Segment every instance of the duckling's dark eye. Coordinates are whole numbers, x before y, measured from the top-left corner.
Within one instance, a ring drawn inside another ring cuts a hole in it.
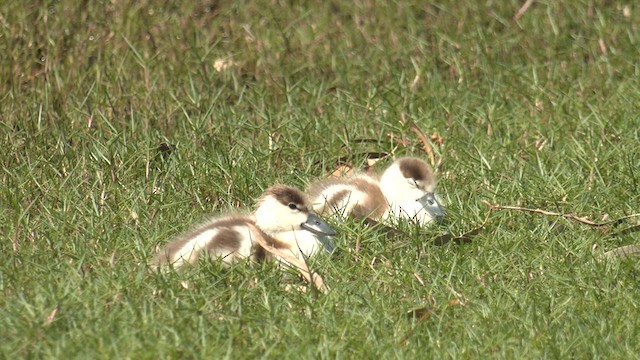
[[[289,203],[288,206],[290,209],[295,210],[297,209],[297,205],[294,203]]]

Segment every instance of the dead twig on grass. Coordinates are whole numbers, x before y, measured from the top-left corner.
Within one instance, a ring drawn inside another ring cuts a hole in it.
[[[486,205],[489,206],[490,210],[510,210],[534,213],[541,214],[547,216],[552,216],[563,217],[567,219],[574,220],[583,224],[595,227],[604,227],[613,224],[617,224],[624,220],[635,217],[639,217],[640,213],[633,214],[629,215],[616,219],[608,221],[602,222],[595,222],[584,217],[580,217],[574,214],[566,214],[555,212],[548,211],[540,209],[534,209],[522,207],[514,206],[507,206],[492,204],[486,200],[482,202]]]
[[[569,220],[573,220],[586,225],[596,228],[604,228],[612,225],[616,225],[627,219],[640,216],[640,213],[631,214],[617,219],[601,222],[595,222],[585,217],[581,217],[574,214],[566,214],[538,209],[534,209],[515,206],[507,206],[492,204],[487,201],[482,201],[488,206],[490,211],[495,210],[510,210],[534,213],[549,216],[562,217]],[[610,258],[620,258],[622,259],[640,256],[640,247],[636,245],[626,245],[606,252],[599,257],[599,259]],[[640,225],[635,225],[609,235],[612,236],[617,236],[638,231],[640,230]]]

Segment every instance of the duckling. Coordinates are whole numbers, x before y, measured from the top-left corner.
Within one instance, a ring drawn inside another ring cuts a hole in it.
[[[350,177],[334,179],[328,179],[312,184],[310,191],[315,211],[322,215],[330,215],[336,213],[342,216],[378,221],[398,219],[402,218],[411,220],[422,226],[441,220],[445,214],[444,208],[434,194],[435,188],[435,177],[431,168],[427,163],[420,159],[412,157],[406,157],[395,160],[385,171],[379,179],[367,174],[359,174]]]
[[[303,192],[296,188],[283,185],[276,185],[267,189],[258,200],[254,214],[243,214],[231,215],[215,218],[169,243],[151,262],[154,267],[165,264],[172,264],[175,269],[185,264],[194,264],[202,253],[222,260],[225,266],[241,259],[248,258],[257,261],[271,259],[270,255],[255,239],[259,235],[264,242],[280,250],[289,250],[299,259],[315,255],[323,249],[328,252],[333,252],[334,246],[329,237],[337,235],[336,231],[313,212],[307,197]]]

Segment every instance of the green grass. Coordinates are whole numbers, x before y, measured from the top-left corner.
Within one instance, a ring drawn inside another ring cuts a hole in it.
[[[496,212],[471,244],[432,246],[427,238],[450,230],[457,234],[479,225],[488,209],[481,201],[573,213],[595,219],[620,217],[640,211],[640,8],[631,1],[536,1],[519,21],[512,18],[524,1],[326,2],[310,5],[277,1],[235,2],[81,2],[64,1],[26,3],[5,1],[0,4],[0,149],[2,165],[0,199],[0,358],[253,358],[258,356],[297,358],[635,358],[640,350],[640,281],[638,260],[597,262],[600,252],[638,241],[638,232],[617,236],[567,220],[507,211]],[[270,264],[238,264],[227,271],[213,261],[180,273],[154,274],[146,265],[158,246],[212,214],[248,207],[270,184],[283,183],[304,187],[315,178],[326,176],[338,157],[345,156],[362,165],[366,151],[425,156],[414,134],[399,121],[403,114],[428,134],[436,132],[445,138],[444,145],[434,145],[440,193],[449,205],[449,223],[402,240],[405,246],[396,247],[380,233],[355,222],[338,224],[340,256],[312,260],[332,289],[327,296],[288,290],[286,284],[302,284]],[[164,159],[158,149],[161,143],[176,145],[172,154]],[[220,73],[213,67],[218,58],[234,64]],[[388,132],[411,141],[405,148],[391,141]]]

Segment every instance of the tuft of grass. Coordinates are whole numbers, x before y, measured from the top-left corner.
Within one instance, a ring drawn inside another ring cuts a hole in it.
[[[521,1],[483,2],[354,1],[349,3],[295,4],[280,1],[85,3],[62,1],[27,4],[0,2],[0,152],[2,189],[0,193],[0,353],[2,358],[202,358],[213,357],[414,358],[473,357],[632,358],[638,353],[639,264],[636,260],[597,261],[598,252],[638,242],[637,231],[616,236],[567,220],[506,211],[495,212],[471,244],[435,246],[428,240],[444,232],[462,233],[482,223],[487,209],[483,201],[573,213],[594,219],[615,218],[640,211],[639,63],[640,8],[627,2],[536,1],[519,20],[513,20]],[[182,272],[154,273],[146,265],[158,246],[214,213],[249,210],[264,188],[279,182],[305,188],[314,178],[326,176],[340,156],[363,165],[365,152],[426,156],[402,117],[445,139],[444,144],[434,144],[440,193],[448,205],[448,222],[416,233],[398,243],[385,238],[385,234],[353,221],[337,224],[339,255],[310,260],[333,290],[327,295],[289,290],[303,283],[272,264],[239,263],[226,271],[213,260]]]

